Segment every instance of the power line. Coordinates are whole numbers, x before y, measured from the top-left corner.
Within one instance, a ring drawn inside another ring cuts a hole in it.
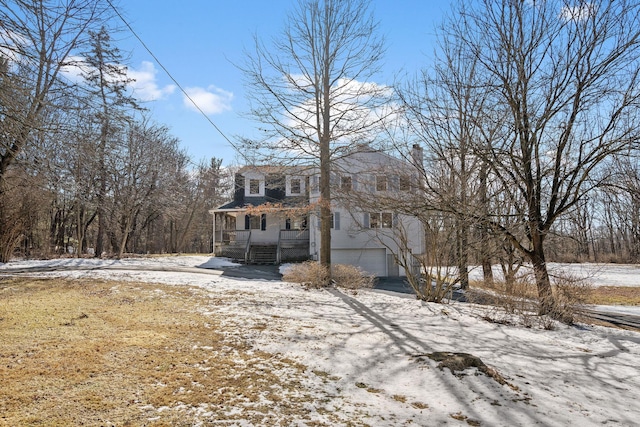
[[[195,107],[216,130],[232,147],[238,149],[235,145],[210,118],[190,96],[162,63],[141,38],[112,3],[111,0],[106,0],[107,2],[116,14],[125,25],[157,63],[183,94]]]

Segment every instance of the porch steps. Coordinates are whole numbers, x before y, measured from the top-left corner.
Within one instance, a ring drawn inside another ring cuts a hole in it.
[[[248,260],[250,264],[276,264],[277,260],[277,245],[251,245],[249,252],[249,260]]]

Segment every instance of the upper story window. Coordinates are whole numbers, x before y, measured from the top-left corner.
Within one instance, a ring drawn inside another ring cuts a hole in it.
[[[352,190],[352,177],[350,176],[341,176],[340,186],[341,190],[345,191],[349,191]]]
[[[376,178],[376,191],[387,191],[388,187],[388,183],[387,176],[385,175],[377,175]]]
[[[287,176],[286,181],[286,196],[298,196],[304,194],[306,191],[306,178],[302,176]]]
[[[370,212],[369,215],[369,228],[375,229],[382,228],[393,228],[393,214],[389,212]]]
[[[259,195],[260,193],[260,180],[258,179],[249,179],[249,194],[252,195]]]
[[[290,190],[291,194],[301,194],[301,189],[302,187],[300,178],[292,178],[290,182]]]
[[[399,187],[400,191],[410,191],[411,189],[411,178],[408,176],[401,175],[399,179]]]

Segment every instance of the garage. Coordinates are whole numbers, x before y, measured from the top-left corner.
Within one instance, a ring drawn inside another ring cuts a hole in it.
[[[387,272],[386,249],[382,248],[368,248],[364,249],[332,249],[332,264],[347,264],[359,267],[367,273],[382,277],[387,276]]]

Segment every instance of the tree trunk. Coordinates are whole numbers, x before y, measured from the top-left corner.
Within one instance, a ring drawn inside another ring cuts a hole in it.
[[[457,255],[459,274],[459,278],[462,289],[468,289],[469,285],[468,258],[469,258],[468,237],[468,226],[463,216],[460,216],[457,221],[457,233],[456,231],[457,239]]]
[[[533,249],[529,254],[534,271],[538,294],[539,304],[539,314],[543,315],[552,313],[555,306],[555,301],[553,295],[550,279],[547,268],[544,252],[544,234],[536,229],[532,229],[531,233]]]

